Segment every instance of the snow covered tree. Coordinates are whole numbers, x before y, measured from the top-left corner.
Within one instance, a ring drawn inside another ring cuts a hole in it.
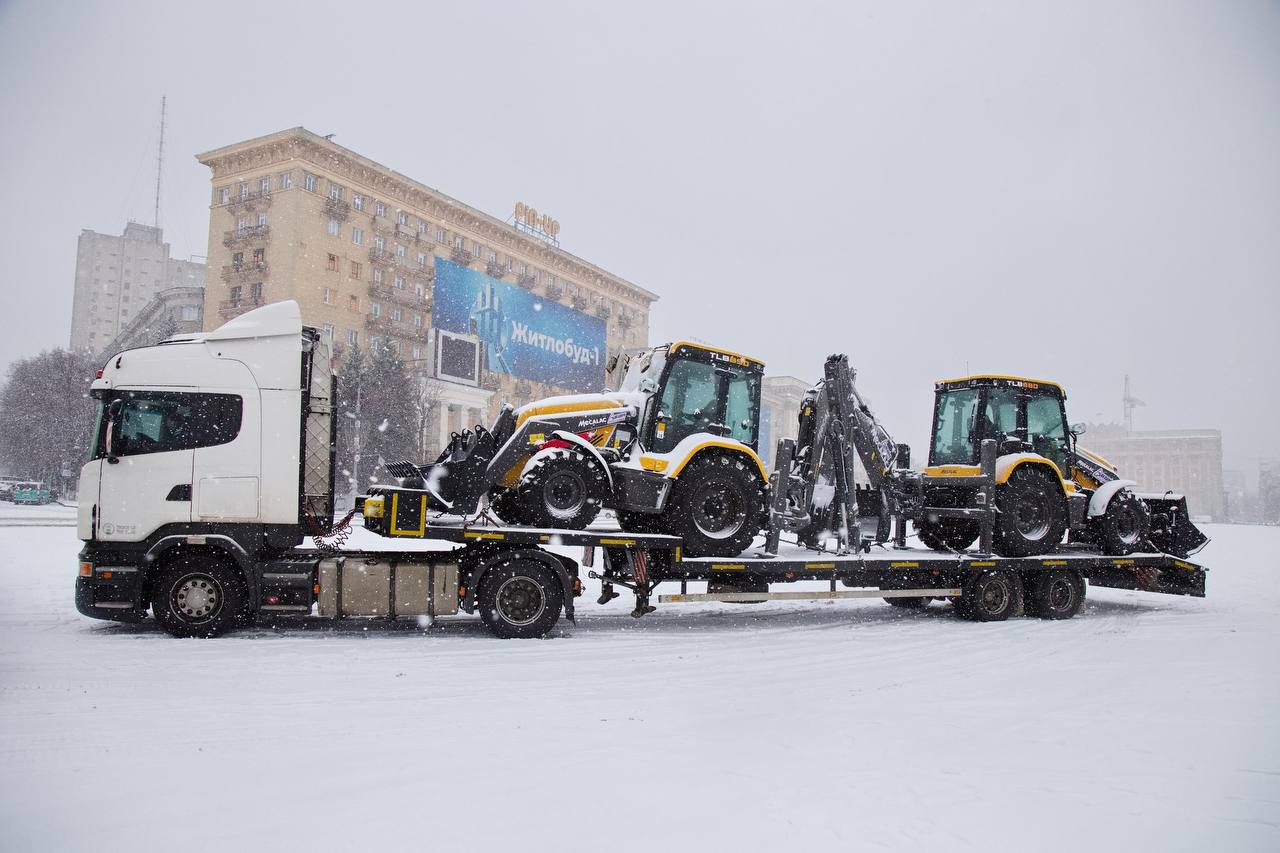
[[[425,418],[421,406],[434,405],[435,399],[421,392],[415,379],[411,379],[396,352],[384,344],[376,341],[367,352],[356,345],[350,348],[342,362],[339,381],[338,434],[336,453],[338,490],[359,494],[373,482],[389,480],[389,476],[379,470],[384,462],[404,460],[423,461],[419,457],[421,428]]]
[[[88,457],[97,406],[88,393],[98,364],[88,354],[56,349],[13,363],[0,395],[0,460],[9,472],[66,488],[61,473],[64,464],[69,465],[75,474]]]

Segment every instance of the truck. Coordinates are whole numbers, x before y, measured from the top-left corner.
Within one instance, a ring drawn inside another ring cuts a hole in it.
[[[921,608],[945,599],[967,618],[992,621],[1024,613],[1066,619],[1078,612],[1088,584],[1203,597],[1206,569],[1175,555],[1152,551],[1110,556],[1076,543],[1033,556],[1003,556],[990,550],[994,514],[949,508],[982,528],[978,551],[911,548],[904,539],[903,490],[859,488],[852,483],[852,397],[833,395],[802,448],[782,443],[778,464],[751,504],[735,503],[716,484],[743,480],[731,455],[749,446],[729,432],[720,437],[713,469],[693,497],[674,504],[648,494],[650,513],[616,503],[627,488],[606,491],[601,502],[631,524],[570,526],[494,523],[486,509],[487,497],[516,462],[492,452],[475,453],[486,439],[480,428],[458,434],[435,465],[398,467],[399,484],[371,487],[348,517],[335,522],[336,377],[330,338],[303,324],[297,304],[283,301],[245,313],[212,331],[176,336],[158,345],[125,351],[108,360],[90,388],[100,407],[89,460],[82,469],[77,533],[82,542],[75,593],[77,610],[93,618],[135,622],[150,618],[174,637],[211,637],[261,619],[427,618],[475,613],[498,638],[538,638],[575,613],[584,571],[600,580],[602,604],[628,589],[635,595],[634,616],[644,616],[662,604],[879,597],[898,607]],[[635,390],[610,397],[627,413],[612,424],[545,419],[547,412],[503,412],[522,425],[522,473],[546,451],[608,447],[611,462],[651,475],[634,488],[676,489],[672,460],[689,450],[678,441],[665,456],[650,453],[642,437],[616,428],[637,421],[661,384],[643,381],[657,358],[634,361]],[[720,393],[737,377],[757,378],[764,364],[711,348],[682,344],[694,361],[705,361]],[[688,398],[659,412],[670,425],[725,425],[726,397]],[[469,486],[452,473],[454,489],[469,488],[485,498],[460,516],[455,495],[442,494],[440,478],[454,457],[478,479]],[[754,537],[731,553],[687,553],[688,542],[701,543],[746,524]],[[356,512],[379,539],[376,549],[339,548]],[[982,462],[964,485],[994,490],[994,441],[981,441]],[[572,418],[598,417],[595,399],[560,402]],[[689,523],[662,529],[669,504]],[[884,448],[882,437],[857,451],[873,461]],[[665,345],[663,376],[682,355]],[[737,435],[755,437],[748,414]],[[679,592],[657,595],[660,584],[679,584]],[[840,451],[834,467],[818,447]],[[689,582],[706,583],[705,592],[689,591]],[[842,506],[839,520],[822,514]],[[874,535],[896,524],[895,536]]]

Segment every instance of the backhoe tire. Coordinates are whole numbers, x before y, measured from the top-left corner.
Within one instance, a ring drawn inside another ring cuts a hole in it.
[[[1061,543],[1067,527],[1067,510],[1060,480],[1042,464],[1020,466],[1005,483],[997,486],[996,495],[997,515],[995,525],[994,549],[999,555],[1012,557],[1033,556],[1051,552]]]
[[[245,623],[248,612],[248,593],[242,574],[228,559],[211,554],[198,552],[179,556],[167,563],[157,577],[152,593],[152,609],[160,627],[174,637],[214,637]]]
[[[586,528],[597,516],[608,493],[608,481],[606,473],[597,462],[575,449],[555,448],[537,454],[523,475],[517,488],[520,503],[530,526],[578,530]]]
[[[520,498],[519,494],[515,489],[506,487],[498,487],[492,494],[490,500],[490,508],[504,524],[514,526],[526,526],[530,524],[530,517]]]
[[[660,518],[663,531],[683,537],[685,556],[731,557],[743,553],[760,531],[766,517],[766,486],[755,467],[738,454],[704,453],[687,465],[673,483],[668,501]]]
[[[1092,525],[1095,529],[1094,537],[1105,555],[1121,556],[1131,554],[1146,546],[1150,535],[1150,514],[1143,502],[1132,492],[1127,489],[1120,489],[1111,499],[1104,514],[1100,517],[1092,520]]]
[[[923,545],[931,550],[945,552],[966,550],[978,539],[980,532],[980,525],[976,522],[963,519],[941,519],[936,522],[919,522],[915,524],[918,537]]]

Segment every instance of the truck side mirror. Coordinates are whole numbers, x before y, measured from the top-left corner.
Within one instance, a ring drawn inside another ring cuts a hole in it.
[[[116,429],[123,407],[123,400],[115,399],[108,404],[105,444],[106,457],[109,464],[117,464],[119,460],[114,451],[113,440]]]
[[[1087,425],[1083,422],[1070,425],[1070,432],[1075,436],[1077,436],[1085,434],[1087,430]]]

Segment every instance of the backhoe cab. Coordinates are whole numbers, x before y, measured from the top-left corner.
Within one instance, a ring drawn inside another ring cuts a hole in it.
[[[618,391],[548,398],[514,410],[505,406],[490,431],[479,426],[456,435],[434,464],[392,463],[387,469],[408,487],[422,489],[425,509],[462,515],[477,513],[486,497],[492,510],[507,523],[559,529],[584,529],[604,506],[615,510],[624,530],[682,535],[688,556],[733,556],[744,550],[761,528],[764,519],[767,475],[757,452],[763,362],[749,357],[701,344],[678,342],[609,360],[607,379]]]
[[[1199,549],[1207,540],[1189,521],[1185,498],[1178,495],[1137,495],[1129,488],[1136,483],[1121,479],[1115,467],[1076,445],[1084,425],[1068,427],[1063,389],[1057,383],[1007,376],[984,375],[937,382],[929,465],[923,470],[924,504],[929,507],[967,507],[975,504],[975,488],[961,484],[979,475],[982,442],[996,442],[994,549],[1005,556],[1023,556],[1047,553],[1057,546],[1069,530],[1072,541],[1092,543],[1111,556],[1152,549],[1184,556]],[[920,539],[930,548],[960,550],[971,546],[980,534],[980,522],[967,518],[932,516],[927,512],[915,522]]]

